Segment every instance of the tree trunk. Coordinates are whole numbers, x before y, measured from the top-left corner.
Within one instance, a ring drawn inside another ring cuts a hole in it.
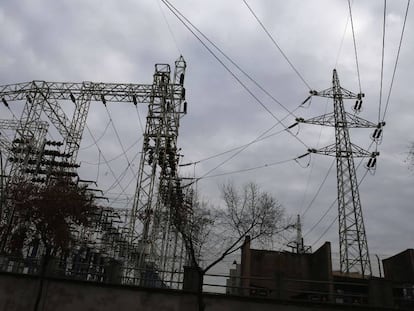
[[[39,310],[39,306],[42,295],[44,284],[45,275],[46,273],[51,251],[49,247],[47,247],[46,250],[46,252],[43,258],[42,265],[41,263],[40,277],[40,281],[38,290],[34,307],[33,311],[37,311]]]
[[[203,311],[205,310],[205,306],[203,298],[203,281],[205,272],[200,269],[198,274],[199,278],[198,285],[197,297],[198,311]]]

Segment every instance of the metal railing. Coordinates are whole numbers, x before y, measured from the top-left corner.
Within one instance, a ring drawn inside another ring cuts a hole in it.
[[[297,301],[310,301],[322,303],[369,305],[372,301],[370,294],[370,280],[356,279],[351,281],[345,280],[316,280],[287,278],[276,275],[272,277],[262,277],[258,276],[242,277],[237,275],[219,274],[204,274],[203,293],[223,294],[268,299],[277,299]],[[17,258],[0,256],[0,271],[21,274],[51,277],[61,279],[79,280],[90,282],[154,288],[160,288],[182,290],[185,277],[182,271],[163,271],[149,268],[141,269],[134,267],[124,267],[121,263],[117,262],[102,264],[96,264],[76,262],[67,262],[52,258],[47,265],[42,267],[42,261],[38,258]],[[389,289],[392,294],[392,306],[405,310],[414,309],[414,284],[408,284],[394,283]],[[193,290],[197,291],[198,287],[194,285]]]
[[[30,275],[42,276],[63,279],[77,280],[100,283],[159,288],[182,289],[183,277],[183,272],[177,271],[163,271],[151,268],[124,267],[122,263],[118,262],[113,262],[101,264],[99,263],[89,263],[65,261],[54,258],[50,258],[46,266],[42,267],[43,260],[36,258],[26,258],[8,257],[0,256],[0,271],[7,272]]]
[[[298,301],[311,301],[321,303],[348,304],[353,305],[362,305],[379,304],[377,298],[370,294],[370,281],[366,279],[344,280],[335,280],[335,277],[330,281],[287,278],[279,276],[271,277],[243,277],[235,275],[219,274],[205,274],[209,281],[203,283],[203,292],[212,293],[224,293],[237,296],[246,296],[258,298],[268,298]],[[392,298],[388,305],[405,310],[414,310],[414,285],[412,284],[402,286],[396,283],[390,285],[386,285],[392,294]]]

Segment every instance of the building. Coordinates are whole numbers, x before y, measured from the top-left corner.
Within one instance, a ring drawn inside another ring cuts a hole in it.
[[[232,271],[228,283],[232,286],[227,289],[227,293],[235,295],[267,297],[288,300],[301,300],[342,304],[363,305],[405,308],[414,308],[414,250],[410,249],[384,260],[383,264],[386,278],[368,277],[364,278],[361,274],[355,273],[346,274],[332,270],[331,251],[331,246],[329,242],[325,242],[322,246],[313,253],[301,252],[276,251],[252,249],[249,236],[242,247],[241,263]]]
[[[298,253],[283,251],[284,252],[250,249],[250,238],[247,237],[242,248],[240,274],[243,291],[244,295],[257,296],[269,296],[277,298],[286,299],[304,298],[315,300],[329,300],[328,296],[331,291],[332,274],[331,253],[331,247],[329,241],[313,253]],[[307,282],[311,280],[316,282]]]
[[[414,249],[408,249],[389,258],[383,260],[384,278],[394,284],[393,289],[393,296],[395,301],[395,305],[402,307],[410,307],[414,310]]]

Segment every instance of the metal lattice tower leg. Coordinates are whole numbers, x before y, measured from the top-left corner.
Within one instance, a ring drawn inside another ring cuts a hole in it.
[[[364,94],[355,94],[341,87],[336,70],[333,73],[332,88],[319,92],[315,91],[311,91],[311,96],[318,96],[332,98],[334,106],[334,112],[306,120],[298,117],[297,121],[303,123],[331,126],[335,128],[335,144],[317,150],[313,149],[308,150],[311,153],[318,153],[336,157],[337,177],[338,207],[339,231],[340,257],[340,266],[341,272],[347,273],[354,272],[359,272],[364,276],[371,275],[372,272],[362,211],[357,178],[354,161],[355,157],[371,157],[368,167],[372,168],[372,164],[375,165],[375,160],[378,152],[371,153],[350,142],[349,128],[381,128],[384,124],[376,124],[346,112],[344,106],[343,99],[356,99],[355,108],[360,108]]]

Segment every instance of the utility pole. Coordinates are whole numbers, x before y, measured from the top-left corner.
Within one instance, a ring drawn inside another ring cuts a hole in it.
[[[362,103],[363,93],[356,94],[341,87],[337,72],[334,68],[331,88],[318,92],[313,90],[306,101],[313,96],[319,96],[333,99],[334,112],[306,120],[302,118],[297,118],[297,122],[335,127],[335,143],[317,150],[313,149],[307,150],[311,153],[315,153],[332,156],[336,157],[337,179],[337,189],[339,232],[340,258],[340,268],[343,273],[357,272],[365,276],[372,275],[371,266],[360,198],[354,159],[358,157],[370,157],[367,167],[369,169],[374,169],[376,164],[376,157],[380,154],[377,152],[370,152],[352,143],[350,139],[349,128],[376,128],[372,138],[376,140],[380,138],[385,123],[375,124],[345,111],[343,99],[352,99],[356,100],[354,107],[355,112],[359,112]]]

